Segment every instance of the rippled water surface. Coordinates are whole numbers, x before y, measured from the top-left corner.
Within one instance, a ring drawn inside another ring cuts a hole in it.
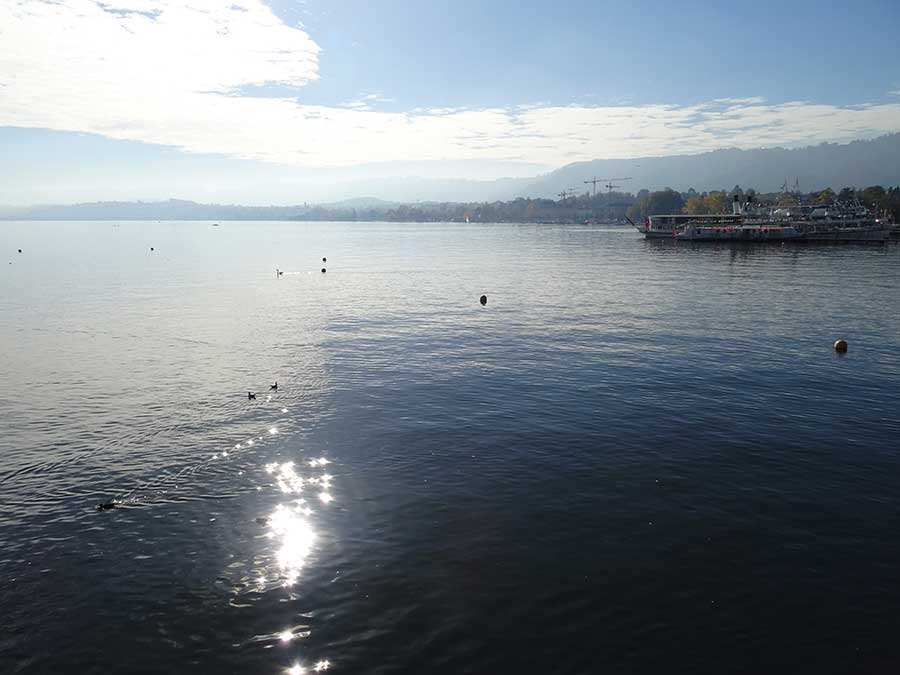
[[[236,223],[1,223],[0,248],[0,671],[19,673],[729,673],[885,673],[900,671],[900,298],[900,246],[730,247],[643,241],[634,231],[596,227]],[[839,336],[851,345],[843,357],[830,348]],[[115,498],[122,507],[98,512],[97,503]]]

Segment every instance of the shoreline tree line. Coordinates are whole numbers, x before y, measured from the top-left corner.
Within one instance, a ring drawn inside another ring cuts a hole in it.
[[[735,194],[742,203],[750,197],[754,203],[764,206],[790,206],[798,204],[826,205],[836,202],[851,203],[858,202],[881,213],[889,212],[900,222],[900,187],[871,186],[861,189],[846,187],[837,192],[830,188],[807,193],[791,192],[758,193],[752,189],[744,190],[738,184],[730,190],[698,192],[692,188],[683,193],[667,188],[657,191],[641,190],[636,193],[620,192],[575,195],[555,200],[539,198],[518,198],[513,200],[475,203],[441,202],[425,202],[365,208],[332,207],[311,205],[303,207],[290,220],[337,221],[439,222],[504,223],[545,223],[626,222],[627,217],[636,223],[650,215],[680,213],[696,215],[730,213]]]

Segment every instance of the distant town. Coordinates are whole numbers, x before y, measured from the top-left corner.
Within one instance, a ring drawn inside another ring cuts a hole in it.
[[[856,202],[879,211],[891,211],[896,219],[900,216],[900,187],[869,186],[863,189],[845,187],[836,192],[831,188],[805,194],[787,186],[780,192],[760,194],[751,188],[746,190],[737,185],[730,190],[699,192],[691,189],[682,193],[668,188],[658,191],[640,190],[634,193],[610,189],[606,191],[561,192],[556,200],[523,198],[511,200],[480,203],[420,203],[364,208],[316,206],[304,207],[303,211],[290,219],[321,221],[464,222],[499,223],[624,223],[628,220],[642,220],[649,215],[686,213],[695,215],[730,213],[735,194],[743,203],[748,197],[760,205],[784,206],[802,204],[829,204],[836,201],[848,203]]]
[[[655,214],[706,214],[729,213],[735,194],[742,202],[749,198],[761,206],[810,205],[857,202],[880,213],[891,213],[895,221],[900,220],[900,187],[869,186],[861,189],[850,187],[802,192],[786,180],[781,191],[762,193],[736,185],[730,189],[700,192],[692,189],[682,192],[667,188],[656,192],[643,189],[635,192],[622,191],[617,183],[591,178],[584,181],[588,186],[586,190],[565,189],[555,199],[522,197],[506,201],[474,202],[427,202],[401,203],[370,199],[359,199],[329,204],[306,204],[291,206],[252,206],[205,204],[183,200],[148,202],[98,202],[81,204],[8,208],[0,211],[0,219],[11,220],[223,220],[340,221],[495,223],[536,223],[559,224],[586,223],[626,223],[628,219],[638,221]]]

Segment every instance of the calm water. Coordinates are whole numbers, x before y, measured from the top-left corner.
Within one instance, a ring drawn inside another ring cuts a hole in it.
[[[646,242],[630,231],[589,227],[243,223],[1,223],[0,236],[0,671],[19,673],[283,673],[296,666],[338,673],[883,673],[900,671],[900,345],[900,247],[737,248]],[[97,512],[94,505],[115,496],[126,508]],[[851,345],[843,358],[830,349],[839,336]]]

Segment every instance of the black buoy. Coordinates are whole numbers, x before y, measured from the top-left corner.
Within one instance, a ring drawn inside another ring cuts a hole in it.
[[[22,253],[22,249],[18,249],[18,253],[22,254],[20,253]]]
[[[321,271],[322,273],[326,273],[326,268],[322,268]]]
[[[248,400],[256,400],[256,394],[249,392],[248,393]]]
[[[482,306],[485,306],[487,303],[487,297],[486,295],[482,295],[480,298],[480,302]]]
[[[155,250],[154,247],[150,247],[150,251],[154,251]]]
[[[327,258],[325,257],[323,257],[322,260],[323,264],[325,262],[327,262]]]

